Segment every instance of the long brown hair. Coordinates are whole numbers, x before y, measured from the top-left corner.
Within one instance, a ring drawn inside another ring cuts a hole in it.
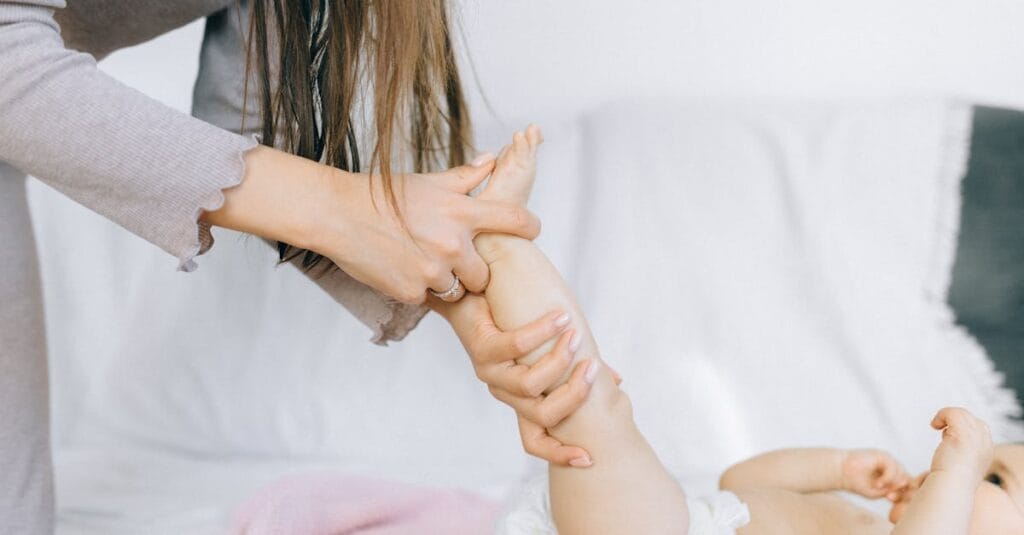
[[[389,207],[402,216],[394,188],[392,167],[395,162],[411,162],[413,172],[426,172],[464,164],[471,139],[470,124],[452,43],[448,0],[250,0],[252,6],[249,32],[245,92],[249,92],[249,77],[255,74],[263,143],[328,165],[354,172],[366,172],[382,181]],[[372,108],[372,131],[357,132],[357,102],[362,87],[368,94],[365,103]],[[320,255],[295,249],[279,243],[282,262],[304,253],[303,266],[310,267],[320,260]],[[368,162],[360,162],[358,138],[363,134],[371,135],[372,151]]]

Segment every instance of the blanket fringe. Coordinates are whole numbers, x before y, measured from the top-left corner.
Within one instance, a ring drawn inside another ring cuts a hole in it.
[[[974,384],[985,385],[988,414],[978,416],[986,419],[997,442],[1024,440],[1024,423],[1019,419],[1024,412],[1014,392],[1005,386],[1005,376],[997,370],[983,346],[962,326],[956,324],[955,314],[948,302],[948,294],[951,284],[960,226],[962,196],[961,187],[968,168],[972,130],[973,107],[964,101],[955,101],[946,106],[946,126],[937,173],[939,194],[935,226],[932,270],[925,283],[926,298],[936,303],[944,316],[939,320],[950,327],[945,330],[947,347],[958,347],[957,353],[963,355],[968,373],[972,375]]]

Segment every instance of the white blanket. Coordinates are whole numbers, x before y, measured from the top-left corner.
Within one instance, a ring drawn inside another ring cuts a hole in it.
[[[692,474],[691,491],[705,491],[728,463],[770,447],[825,444],[889,447],[915,470],[924,468],[937,438],[927,425],[933,411],[946,404],[965,405],[989,422],[1000,439],[1022,434],[1006,417],[1019,411],[979,346],[954,324],[945,300],[957,229],[958,189],[969,132],[969,107],[952,101],[852,103],[705,105],[665,102],[623,104],[547,127],[533,207],[546,224],[539,242],[577,290],[605,357],[624,375],[640,426],[673,473]],[[45,191],[34,191],[50,310],[56,418],[60,425],[58,478],[64,530],[70,533],[114,533],[206,522],[214,530],[234,504],[266,476],[240,477],[235,467],[268,464],[263,475],[287,472],[281,466],[346,468],[409,481],[458,486],[499,496],[517,483],[526,466],[511,416],[476,381],[461,348],[443,323],[431,317],[406,341],[385,350],[368,345],[367,332],[291,268],[273,269],[271,251],[255,240],[245,242],[225,233],[194,275],[172,273],[172,261]],[[485,126],[481,146],[495,149],[508,138],[509,128]],[[220,484],[201,479],[205,492],[189,491],[200,471]],[[88,237],[90,254],[70,255]],[[210,470],[210,462],[231,462],[229,470]]]
[[[769,448],[804,445],[871,446],[890,448],[915,470],[925,468],[938,437],[928,426],[934,412],[944,405],[963,405],[991,423],[997,438],[1020,437],[1020,428],[1006,417],[1020,412],[979,345],[956,325],[945,301],[955,249],[959,210],[959,181],[964,171],[970,124],[969,106],[951,101],[891,101],[837,105],[726,103],[710,106],[655,102],[616,106],[581,120],[575,172],[568,173],[578,189],[561,197],[537,195],[546,222],[565,208],[576,222],[576,233],[558,248],[572,251],[567,273],[580,295],[604,354],[624,376],[642,428],[673,473],[705,475],[695,481],[706,488],[729,463]],[[540,177],[543,184],[567,179],[543,166]],[[557,140],[545,149],[545,164],[561,157]]]

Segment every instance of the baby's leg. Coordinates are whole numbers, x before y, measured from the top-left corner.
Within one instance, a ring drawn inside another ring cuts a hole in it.
[[[552,512],[559,531],[564,534],[687,533],[688,513],[684,494],[674,479],[667,472],[633,422],[630,400],[618,388],[601,360],[588,326],[572,294],[555,268],[532,242],[507,235],[485,234],[475,240],[478,250],[490,267],[491,279],[485,294],[497,324],[501,329],[512,329],[524,325],[541,313],[556,308],[570,311],[579,346],[575,358],[592,360],[586,374],[595,383],[588,398],[580,410],[549,431],[556,439],[584,447],[592,456],[593,466],[584,469],[556,466],[549,467]],[[541,140],[538,129],[531,127],[526,134],[516,133],[512,144],[500,154],[494,175],[481,198],[526,202],[535,170],[535,151]],[[530,364],[549,349],[550,344],[522,360]]]

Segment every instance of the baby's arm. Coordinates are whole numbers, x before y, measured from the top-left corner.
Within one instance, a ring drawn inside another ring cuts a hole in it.
[[[845,458],[845,451],[837,449],[820,448],[818,449],[786,449],[773,451],[748,459],[729,468],[720,478],[719,487],[724,490],[763,489],[768,488],[783,489],[801,493],[806,493],[836,490],[842,488],[842,465]]]
[[[947,408],[940,411],[931,423],[935,429],[943,431],[942,441],[934,454],[931,470],[893,531],[893,535],[965,535],[969,532],[976,491],[991,463],[993,452],[992,440],[986,424],[963,409]]]
[[[769,452],[742,462],[728,469],[720,478],[720,487],[724,490],[736,490],[764,488],[782,489],[800,493],[825,492],[839,490],[857,493],[871,499],[892,496],[910,482],[910,477],[897,461],[887,453],[876,450],[849,450],[826,448],[810,448],[806,449],[786,449]]]
[[[577,444],[589,451],[594,465],[586,469],[549,465],[552,512],[559,532],[565,534],[640,533],[651,534],[688,532],[688,517],[685,496],[676,482],[666,471],[633,422],[630,402],[615,384],[607,367],[602,365],[598,349],[583,315],[571,292],[556,269],[532,242],[506,235],[484,234],[474,240],[478,250],[490,268],[491,277],[485,295],[498,327],[513,330],[548,310],[557,309],[570,311],[575,332],[575,358],[591,360],[584,374],[594,386],[584,405],[560,424],[550,429],[551,435],[565,443]],[[525,135],[517,133],[511,146],[500,155],[494,177],[480,197],[525,202],[532,184],[535,149],[540,142],[539,131],[532,127]],[[545,346],[522,360],[529,363],[549,349]]]

